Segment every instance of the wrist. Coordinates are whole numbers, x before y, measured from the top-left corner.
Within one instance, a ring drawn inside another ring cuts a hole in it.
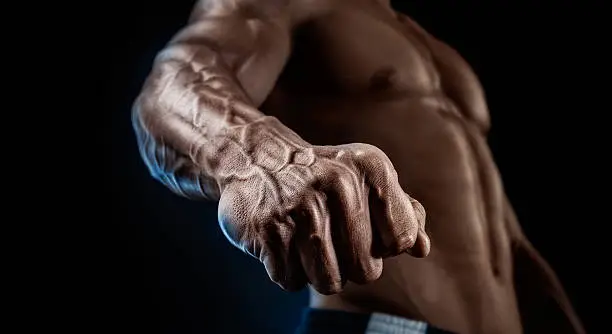
[[[261,115],[257,120],[244,124],[231,126],[224,129],[212,140],[205,158],[203,165],[209,166],[221,189],[228,183],[236,179],[245,179],[251,175],[254,169],[258,169],[264,172],[272,173],[280,170],[291,163],[309,164],[313,160],[312,145],[305,141],[274,117]]]

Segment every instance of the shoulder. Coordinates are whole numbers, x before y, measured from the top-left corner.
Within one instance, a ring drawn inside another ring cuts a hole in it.
[[[279,20],[287,22],[291,25],[295,25],[318,15],[323,12],[327,11],[333,4],[335,0],[198,0],[195,5],[190,18],[190,21],[198,20],[204,17],[222,17],[233,16],[245,19]]]
[[[262,39],[273,39],[279,41],[286,41],[290,31],[291,9],[291,3],[299,0],[198,0],[193,8],[187,25],[173,37],[171,43],[183,42],[190,43],[206,43],[217,49],[222,49],[226,52],[243,53],[258,47]]]

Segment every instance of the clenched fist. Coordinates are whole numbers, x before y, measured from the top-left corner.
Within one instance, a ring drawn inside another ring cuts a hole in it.
[[[425,214],[423,207],[402,190],[392,163],[380,149],[368,144],[351,144],[336,146],[314,146],[307,143],[271,116],[264,120],[242,127],[224,143],[218,152],[216,166],[224,166],[218,176],[221,192],[218,212],[219,222],[226,236],[233,244],[262,262],[272,280],[285,289],[292,290],[298,289],[309,283],[321,294],[339,293],[347,280],[359,283],[366,283],[378,279],[383,269],[383,258],[406,252],[417,257],[427,256],[429,249],[429,240],[424,230]]]

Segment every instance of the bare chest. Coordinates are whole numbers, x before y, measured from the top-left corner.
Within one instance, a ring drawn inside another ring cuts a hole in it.
[[[398,30],[398,24],[393,17],[368,13],[358,8],[333,12],[318,19],[303,24],[295,31],[293,52],[279,83],[286,92],[296,94],[339,94],[343,95],[364,94],[377,94],[398,91],[425,94],[439,88],[439,77],[429,55],[426,47],[415,37]]]
[[[294,30],[291,56],[269,98],[269,107],[281,107],[290,101],[330,99],[345,101],[365,100],[369,102],[394,98],[444,96],[454,103],[457,112],[475,121],[488,126],[488,114],[483,93],[477,78],[466,62],[451,48],[433,38],[409,19],[372,3],[364,2],[360,6],[348,5],[330,10],[325,14],[301,24]]]

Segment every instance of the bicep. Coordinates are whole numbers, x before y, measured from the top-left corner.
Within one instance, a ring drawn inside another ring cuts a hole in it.
[[[216,1],[200,2],[194,10],[189,24],[172,39],[168,46],[179,45],[188,45],[210,50],[216,55],[215,64],[229,70],[244,92],[255,106],[260,106],[273,88],[290,54],[290,37],[291,23],[289,17],[288,9],[274,1],[265,0],[260,2],[261,7],[257,8],[251,1],[240,0],[236,1]],[[262,9],[266,2],[270,2],[270,9]]]

